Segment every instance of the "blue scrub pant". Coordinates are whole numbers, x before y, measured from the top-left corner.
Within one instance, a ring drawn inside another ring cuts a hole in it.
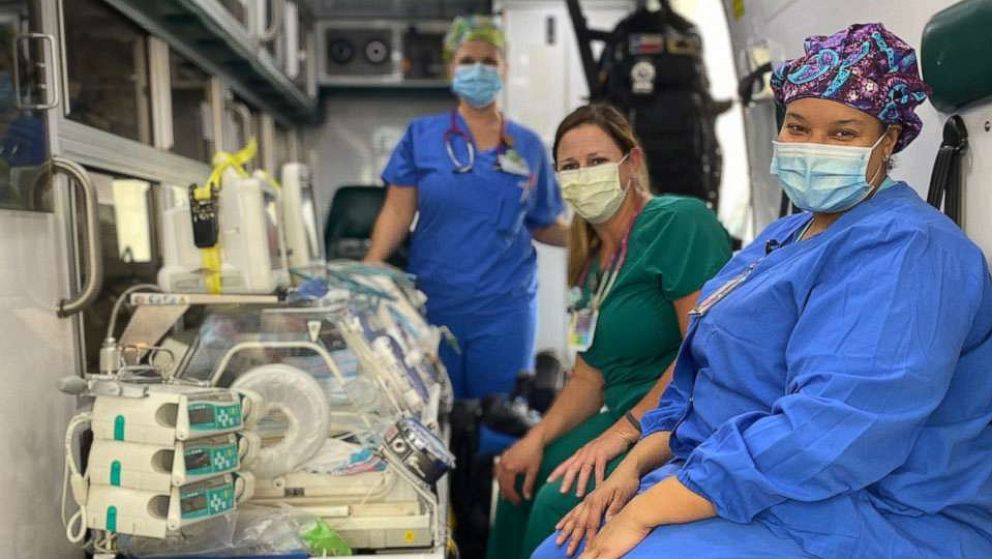
[[[718,517],[686,524],[661,526],[655,529],[631,551],[624,555],[623,559],[814,559],[813,555],[806,554],[796,541],[784,535],[777,535],[760,522],[754,521],[748,524],[739,524]],[[556,533],[543,542],[532,555],[530,559],[566,559],[567,542],[560,549],[555,543]],[[673,468],[666,466],[650,473],[641,480],[640,492],[644,491],[675,472]],[[584,541],[572,557],[577,559],[585,549]]]
[[[455,399],[479,399],[491,394],[509,395],[514,388],[515,380],[520,371],[533,369],[536,327],[536,299],[532,298],[523,301],[519,304],[502,306],[499,310],[491,310],[462,314],[450,311],[440,312],[431,311],[429,303],[427,315],[432,324],[447,326],[457,339],[460,353],[446,343],[441,343],[440,356],[451,378]]]

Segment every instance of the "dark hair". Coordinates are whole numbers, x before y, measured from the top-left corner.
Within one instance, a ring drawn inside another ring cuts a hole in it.
[[[589,104],[578,108],[567,116],[560,124],[555,135],[552,153],[554,159],[557,163],[559,142],[567,132],[584,125],[596,125],[610,136],[623,153],[627,153],[640,145],[628,120],[622,113],[612,106],[604,104]]]

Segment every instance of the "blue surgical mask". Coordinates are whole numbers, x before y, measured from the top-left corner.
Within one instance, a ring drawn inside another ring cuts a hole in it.
[[[475,108],[483,108],[493,103],[502,86],[502,81],[498,71],[495,67],[479,63],[473,64],[459,65],[456,70],[452,84],[452,91],[458,96]]]
[[[870,147],[842,146],[825,144],[773,142],[773,154],[770,172],[777,177],[787,196],[799,209],[819,213],[836,213],[846,211],[866,199],[873,191],[871,184],[884,169],[884,165],[880,166],[874,177],[869,180],[866,176],[872,153],[886,135],[884,134]]]

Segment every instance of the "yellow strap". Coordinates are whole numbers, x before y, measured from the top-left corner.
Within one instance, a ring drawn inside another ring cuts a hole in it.
[[[280,190],[282,189],[280,182],[274,177],[264,170],[260,170],[256,171],[256,174],[266,181]]]
[[[196,200],[206,200],[210,198],[214,186],[219,191],[221,187],[221,180],[224,172],[229,168],[233,169],[239,176],[245,177],[249,176],[248,172],[244,169],[244,165],[255,157],[257,153],[257,142],[255,138],[251,138],[246,146],[241,150],[233,154],[221,151],[216,153],[213,158],[213,170],[205,183],[195,189],[194,196]]]
[[[257,142],[255,138],[251,138],[246,146],[241,150],[233,154],[221,151],[215,154],[213,160],[214,167],[206,182],[193,190],[193,198],[199,201],[209,200],[215,193],[220,191],[224,172],[228,169],[232,169],[240,176],[245,177],[250,176],[243,166],[257,155]],[[208,292],[212,294],[220,294],[222,290],[222,282],[221,273],[223,261],[219,237],[218,242],[212,247],[201,249],[201,259],[202,267],[206,272],[205,282]]]
[[[206,276],[205,281],[207,289],[210,294],[220,294],[222,291],[221,271],[222,267],[222,256],[219,242],[212,247],[201,249],[201,259],[202,267],[206,272]]]

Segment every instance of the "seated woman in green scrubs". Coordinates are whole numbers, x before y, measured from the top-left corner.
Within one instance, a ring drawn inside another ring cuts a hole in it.
[[[553,150],[563,197],[575,211],[569,244],[570,344],[577,353],[574,370],[562,391],[541,422],[502,455],[496,470],[501,495],[487,549],[488,559],[525,559],[555,528],[556,523],[613,470],[639,436],[640,416],[655,407],[672,374],[671,368],[687,326],[689,310],[695,305],[699,288],[725,265],[731,254],[728,235],[704,203],[692,198],[650,195],[644,157],[629,123],[617,110],[605,105],[587,105],[570,114],[558,127]]]

